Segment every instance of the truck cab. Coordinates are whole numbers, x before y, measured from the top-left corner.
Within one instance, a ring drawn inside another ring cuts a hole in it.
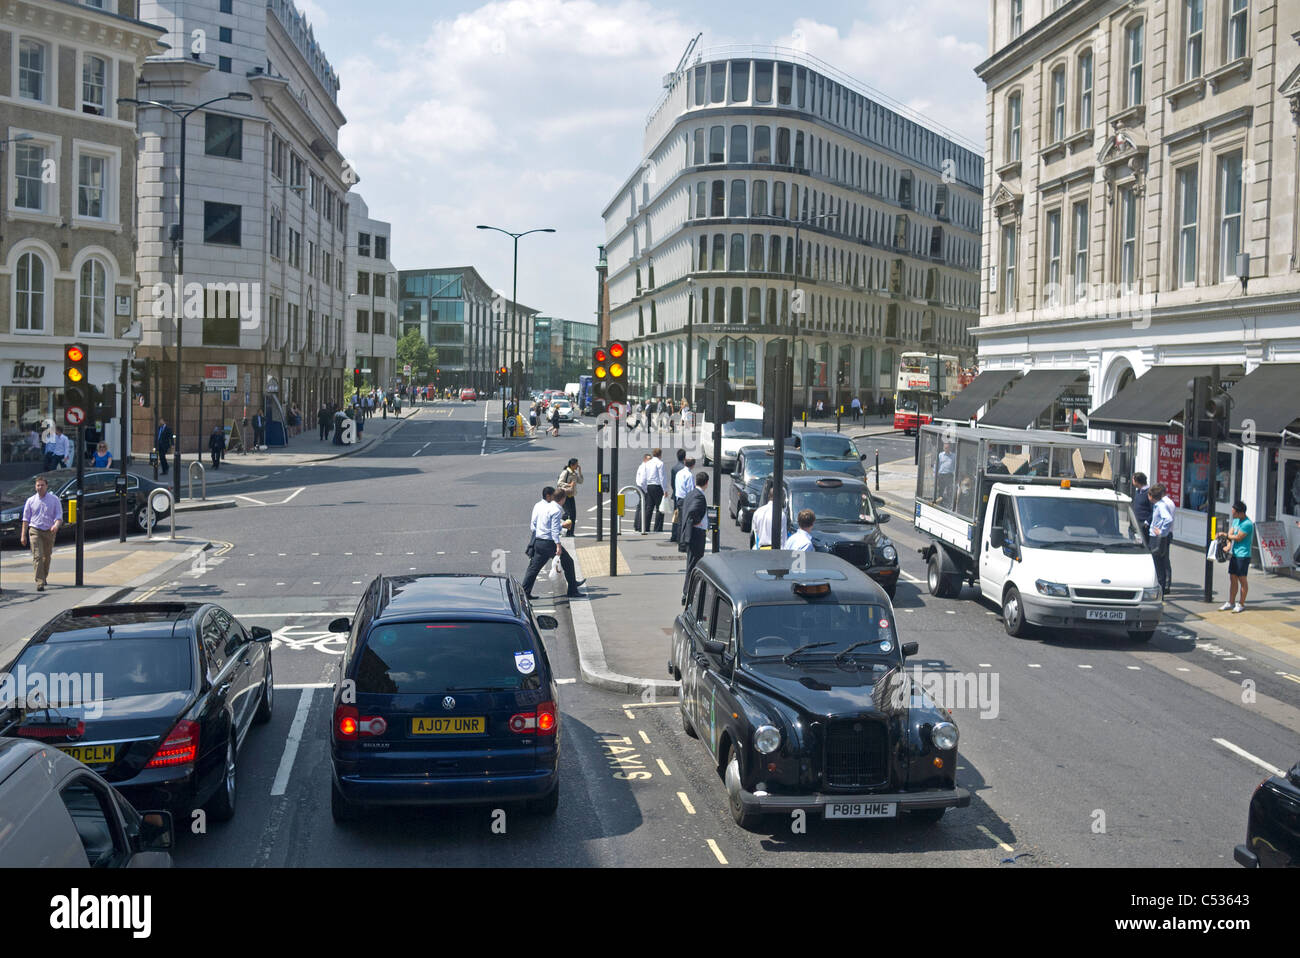
[[[942,597],[959,595],[963,582],[978,586],[980,595],[1001,607],[1006,632],[1023,637],[1033,628],[1094,630],[1100,627],[1123,627],[1134,641],[1149,642],[1162,616],[1162,599],[1153,562],[1128,497],[1114,489],[1117,447],[1064,433],[996,429],[984,427],[925,426],[922,430],[914,520],[918,530],[930,536],[933,543],[920,550],[928,565],[927,583],[931,594]]]

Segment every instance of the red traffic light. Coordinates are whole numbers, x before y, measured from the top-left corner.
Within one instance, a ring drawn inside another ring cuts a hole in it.
[[[610,344],[609,349],[610,356],[614,359],[620,359],[624,356],[625,348],[621,342],[615,342]]]
[[[602,364],[608,361],[608,353],[603,349],[597,348],[595,352],[595,362]]]
[[[66,349],[66,358],[69,362],[78,363],[82,362],[85,357],[84,352],[80,346],[76,345],[69,345]]]

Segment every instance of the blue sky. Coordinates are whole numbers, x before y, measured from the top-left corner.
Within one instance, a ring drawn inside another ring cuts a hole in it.
[[[393,223],[393,258],[400,269],[473,264],[494,287],[510,295],[511,242],[500,234],[473,229],[480,222],[518,231],[550,225],[559,232],[527,237],[520,242],[519,300],[550,315],[591,322],[595,307],[595,249],[604,239],[601,211],[639,162],[645,117],[661,92],[661,77],[675,67],[689,40],[701,31],[703,48],[731,43],[779,44],[803,49],[978,144],[982,142],[983,86],[972,70],[986,55],[988,4],[982,0],[865,0],[798,6],[766,0],[722,0],[706,5],[637,0],[512,0],[491,3],[415,0],[297,0],[341,79],[340,104],[349,119],[340,144],[362,179],[357,188],[367,201],[373,217]]]

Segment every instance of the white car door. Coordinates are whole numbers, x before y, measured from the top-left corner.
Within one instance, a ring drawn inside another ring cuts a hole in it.
[[[981,593],[986,597],[1000,603],[1002,598],[1002,591],[1015,560],[1004,554],[1002,547],[994,547],[991,543],[990,534],[993,528],[1002,528],[1006,543],[1015,543],[1017,539],[1014,503],[1010,495],[998,492],[989,508],[989,519],[984,525],[981,541],[976,544],[980,550],[979,575]]]

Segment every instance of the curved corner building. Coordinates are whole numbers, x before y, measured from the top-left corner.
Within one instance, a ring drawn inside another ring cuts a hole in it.
[[[794,357],[796,410],[824,399],[830,409],[840,371],[847,395],[858,395],[869,408],[894,392],[900,353],[911,350],[938,351],[969,361],[976,349],[968,328],[978,324],[983,158],[978,152],[880,102],[882,98],[805,53],[776,47],[706,50],[665,77],[665,92],[647,119],[641,163],[604,209],[612,337],[631,342],[633,393],[698,397],[707,358],[722,344],[738,398],[761,398],[763,355],[782,336]]]

